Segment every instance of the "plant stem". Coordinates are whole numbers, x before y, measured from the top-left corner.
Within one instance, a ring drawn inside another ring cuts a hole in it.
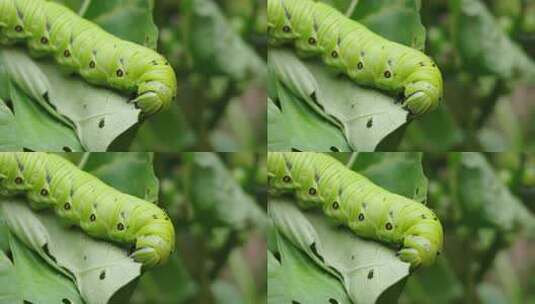
[[[348,8],[345,13],[346,16],[349,17],[352,15],[355,9],[358,4],[358,0],[352,0]]]
[[[84,16],[87,11],[88,8],[91,3],[91,0],[84,0],[81,7],[80,8],[78,12],[79,17],[80,16]]]
[[[80,169],[83,169],[86,165],[91,153],[92,152],[85,152],[82,157],[78,164],[78,168]]]
[[[359,153],[360,152],[353,152],[351,155],[350,159],[349,160],[346,165],[346,167],[351,168],[352,168],[358,157]]]

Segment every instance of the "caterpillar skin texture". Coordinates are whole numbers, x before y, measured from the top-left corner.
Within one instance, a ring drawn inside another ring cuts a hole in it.
[[[389,192],[373,183],[363,176],[347,168],[335,159],[327,155],[319,153],[290,153],[268,152],[268,174],[270,181],[270,190],[275,193],[294,192],[301,207],[321,207],[326,215],[338,222],[346,225],[359,236],[397,245],[401,248],[397,253],[402,261],[410,263],[413,269],[421,265],[431,265],[442,249],[443,241],[443,232],[441,224],[435,214],[424,205],[408,198]]]
[[[173,225],[166,213],[154,204],[130,195],[122,193],[107,185],[95,177],[79,169],[69,161],[57,155],[41,153],[0,153],[0,194],[7,195],[25,194],[32,208],[37,210],[49,208],[53,209],[58,216],[68,224],[78,226],[89,235],[94,237],[126,244],[135,244],[135,250],[132,254],[134,260],[141,263],[146,267],[151,267],[165,262],[175,246],[175,234]]]
[[[271,45],[293,44],[300,55],[305,56],[320,56],[326,65],[344,73],[358,84],[378,88],[388,92],[402,96],[404,106],[414,115],[420,115],[437,107],[442,98],[443,90],[443,82],[441,74],[435,63],[426,55],[410,47],[390,41],[374,33],[359,23],[346,17],[335,9],[323,3],[310,0],[268,0],[268,31]]]
[[[90,83],[108,87],[135,94],[133,101],[142,111],[145,116],[150,116],[168,105],[175,99],[177,88],[177,81],[174,71],[164,57],[149,48],[127,41],[118,38],[108,33],[95,24],[82,18],[67,8],[59,4],[42,0],[0,0],[0,44],[9,45],[22,42],[26,43],[31,55],[36,57],[53,56],[56,62],[69,72],[76,72]]]

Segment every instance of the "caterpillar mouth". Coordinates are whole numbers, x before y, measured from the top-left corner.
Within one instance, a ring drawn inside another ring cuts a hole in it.
[[[141,121],[145,118],[157,113],[158,112],[163,108],[163,104],[161,103],[158,104],[157,107],[151,108],[153,107],[147,107],[143,103],[152,97],[158,97],[158,92],[157,92],[153,90],[147,90],[149,91],[145,91],[141,94],[136,94],[135,98],[129,100],[128,103],[133,103],[136,109],[140,109],[142,111],[140,115],[140,121]]]

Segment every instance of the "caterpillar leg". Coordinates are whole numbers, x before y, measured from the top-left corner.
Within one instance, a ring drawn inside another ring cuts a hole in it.
[[[423,92],[416,92],[408,97],[404,102],[403,105],[410,111],[412,115],[419,115],[424,113],[429,109],[432,102],[429,97]]]
[[[405,248],[400,250],[397,254],[400,258],[403,261],[411,264],[411,269],[417,268],[421,263],[421,258],[419,253],[416,249],[412,248]]]
[[[158,112],[161,107],[161,103],[160,98],[155,92],[149,91],[138,96],[134,99],[131,102],[135,103],[137,107],[143,110],[143,112],[147,113],[147,115]]]
[[[146,247],[147,248],[141,248],[134,251],[131,255],[132,258],[137,262],[141,263],[146,267],[151,267],[159,263],[160,259],[159,255],[154,248],[150,248]]]

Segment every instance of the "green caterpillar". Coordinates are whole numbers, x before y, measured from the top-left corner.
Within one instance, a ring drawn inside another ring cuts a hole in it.
[[[25,42],[29,48],[30,54],[36,57],[53,56],[56,62],[69,72],[76,72],[90,83],[104,86],[135,94],[132,102],[141,109],[144,115],[149,116],[170,104],[171,100],[175,99],[177,88],[177,81],[174,71],[164,57],[149,48],[127,41],[118,38],[108,33],[93,23],[82,18],[67,8],[59,4],[42,0],[0,0],[0,45],[10,45],[21,42]]]
[[[95,177],[79,169],[69,161],[57,155],[42,153],[0,153],[0,194],[7,195],[25,194],[32,208],[38,210],[48,208],[54,209],[55,213],[68,224],[78,226],[90,236],[116,242],[135,245],[135,250],[132,254],[133,259],[147,267],[151,267],[165,262],[175,246],[175,234],[173,225],[166,213],[154,204],[130,195],[122,193],[107,185]]]
[[[400,245],[401,249],[397,253],[401,260],[410,263],[412,268],[416,268],[421,265],[429,265],[434,263],[436,257],[442,249],[443,241],[443,234],[442,227],[436,215],[424,205],[415,201],[387,191],[373,183],[363,176],[347,168],[335,159],[327,155],[319,153],[296,153],[268,152],[268,171],[270,190],[276,194],[293,191],[302,207],[321,207],[326,215],[347,226],[356,234],[363,237],[377,240],[392,244]]]
[[[358,84],[378,88],[394,94],[400,94],[405,107],[414,115],[420,115],[437,107],[442,98],[443,90],[443,83],[440,71],[432,60],[424,54],[410,47],[390,41],[374,33],[361,24],[346,17],[335,9],[323,3],[310,0],[268,0],[268,32],[271,44],[275,46],[292,43],[300,55],[307,56],[320,56],[326,65],[344,73]]]

